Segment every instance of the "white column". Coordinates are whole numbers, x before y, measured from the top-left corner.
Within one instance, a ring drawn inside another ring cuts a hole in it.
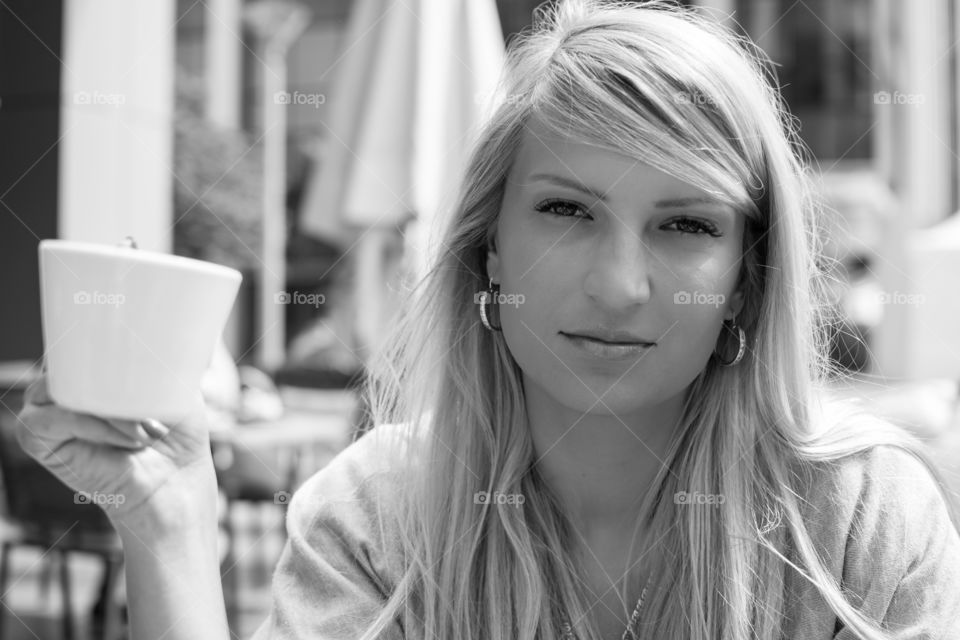
[[[309,23],[310,14],[304,5],[294,2],[283,2],[272,0],[262,0],[246,6],[246,23],[256,35],[258,55],[261,62],[262,80],[260,99],[263,121],[264,176],[260,282],[257,317],[259,321],[257,346],[258,364],[267,369],[279,368],[285,358],[285,319],[284,306],[277,296],[286,289],[286,203],[286,149],[288,96],[283,95],[286,91],[287,69],[286,58],[290,47]]]
[[[60,158],[59,237],[67,239],[108,243],[117,242],[132,234],[142,249],[168,251],[172,250],[172,125],[175,28],[175,0],[156,0],[149,2],[129,2],[125,0],[72,0],[64,3],[62,96]]]
[[[951,97],[954,87],[950,67],[957,48],[951,47],[948,0],[928,0],[921,11],[909,3],[881,0],[875,5],[876,33],[872,66],[880,78],[874,99],[876,167],[892,184],[900,205],[878,253],[875,270],[884,296],[883,321],[874,334],[873,345],[877,374],[890,378],[913,378],[936,375],[938,365],[924,354],[958,349],[936,325],[936,309],[945,309],[943,297],[952,295],[948,285],[934,285],[920,255],[924,250],[910,239],[924,235],[918,231],[948,217],[956,184],[950,147],[953,143]]]
[[[871,50],[870,67],[880,78],[879,82],[875,79],[875,91],[887,90],[889,84],[893,82],[895,60],[901,53],[902,41],[895,39],[896,9],[892,0],[876,0],[872,7]],[[896,161],[895,152],[896,126],[893,110],[877,108],[881,105],[874,103],[873,114],[875,125],[872,133],[873,155],[873,165],[881,176],[893,187]]]
[[[954,120],[955,131],[960,132],[960,64],[954,64],[955,73],[952,79],[953,83],[953,89],[951,109],[951,115]],[[954,192],[954,198],[953,202],[954,208],[960,207],[960,159],[954,157],[954,161],[953,165],[955,172],[953,176]],[[949,38],[953,42],[960,37],[960,10],[955,6],[953,13],[954,15],[954,20]],[[952,147],[956,148],[956,145],[960,144],[960,133],[958,133],[956,138],[954,138]],[[955,49],[953,51],[953,60],[957,61],[957,55]]]
[[[284,291],[286,282],[285,274],[286,218],[285,202],[287,113],[284,105],[277,101],[276,96],[286,90],[286,75],[285,52],[272,50],[268,46],[261,54],[264,59],[263,70],[263,95],[262,106],[264,118],[264,185],[262,239],[261,291],[258,317],[261,339],[258,344],[260,365],[272,369],[282,365],[285,355],[285,308],[277,301],[276,294]]]
[[[910,3],[893,3],[905,39],[903,56],[899,61],[892,89],[900,91],[906,103],[886,105],[901,117],[903,147],[897,150],[898,172],[902,177],[899,190],[912,227],[927,227],[948,216],[952,189],[951,161],[950,66],[950,56],[955,54],[949,41],[948,0],[927,0],[922,10]]]
[[[239,129],[241,119],[242,79],[242,4],[240,0],[206,0],[204,49],[205,61],[204,78],[206,89],[206,116],[213,123],[227,129]]]

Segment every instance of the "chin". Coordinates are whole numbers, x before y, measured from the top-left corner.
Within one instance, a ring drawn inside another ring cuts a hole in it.
[[[572,390],[561,398],[556,399],[576,412],[599,416],[615,416],[622,417],[657,404],[666,398],[647,398],[637,392],[636,388],[627,388],[621,383],[618,388],[608,390],[609,386],[601,388],[593,388],[593,395],[582,384],[578,390]]]

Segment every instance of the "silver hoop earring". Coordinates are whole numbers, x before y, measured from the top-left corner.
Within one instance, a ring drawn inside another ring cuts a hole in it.
[[[498,325],[492,325],[488,317],[487,308],[487,304],[496,300],[496,294],[500,287],[495,288],[491,278],[489,282],[488,289],[477,294],[477,299],[479,303],[479,310],[482,323],[487,330],[498,332],[502,330],[502,327]]]
[[[746,346],[746,338],[745,333],[742,328],[737,325],[735,318],[731,322],[731,331],[734,330],[738,331],[739,345],[736,357],[731,362],[723,362],[719,354],[717,354],[720,365],[726,367],[733,366],[739,363],[745,354]]]

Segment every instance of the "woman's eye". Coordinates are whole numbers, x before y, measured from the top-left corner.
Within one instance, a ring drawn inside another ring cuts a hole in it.
[[[667,226],[675,225],[676,230],[683,234],[706,234],[716,238],[722,235],[716,225],[707,221],[693,218],[680,218],[667,223]]]
[[[708,221],[695,218],[683,217],[670,221],[665,227],[673,227],[683,235],[707,235],[718,238],[722,235],[716,225]],[[538,204],[534,207],[536,211],[549,213],[561,217],[584,218],[589,217],[581,205],[575,202],[561,199],[549,199]],[[581,211],[582,215],[576,213]]]
[[[537,212],[547,212],[562,217],[575,217],[579,218],[584,216],[575,215],[573,212],[580,211],[585,213],[584,209],[578,204],[571,201],[556,199],[550,199],[542,202],[534,207]]]

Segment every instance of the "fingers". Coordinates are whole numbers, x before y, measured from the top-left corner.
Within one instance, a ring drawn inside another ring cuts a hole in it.
[[[105,419],[109,424],[120,432],[137,440],[147,445],[154,440],[164,438],[170,433],[170,429],[160,422],[153,419],[147,419],[139,421],[126,420],[122,419]]]
[[[151,437],[157,439],[163,439],[170,433],[170,429],[160,422],[152,419],[148,419],[141,422],[142,426]]]
[[[72,412],[55,405],[27,405],[18,416],[17,439],[24,451],[33,457],[42,461],[51,455],[65,442],[75,439],[127,449],[140,449],[150,439],[144,431],[142,441],[133,436],[138,431],[126,432],[96,417]]]
[[[31,417],[40,416],[40,427],[50,427],[55,421],[63,426],[70,424],[97,424],[89,434],[103,438],[102,443],[125,447],[141,447],[157,439],[164,439],[170,432],[170,428],[156,420],[150,419],[139,421],[105,418],[89,415],[79,414],[57,406],[49,393],[47,375],[44,373],[31,383],[24,395],[25,408],[21,413]],[[202,396],[198,393],[194,403],[194,409],[185,417],[184,422],[197,421],[196,415],[204,408]],[[31,405],[43,411],[26,413]],[[91,439],[82,433],[74,436],[86,440]],[[113,431],[102,429],[103,424]],[[119,440],[115,434],[122,436]],[[28,423],[25,427],[33,426]]]
[[[146,444],[152,439],[150,434],[145,429],[140,421],[135,421],[123,419],[107,418],[101,419],[117,431],[133,440]]]

